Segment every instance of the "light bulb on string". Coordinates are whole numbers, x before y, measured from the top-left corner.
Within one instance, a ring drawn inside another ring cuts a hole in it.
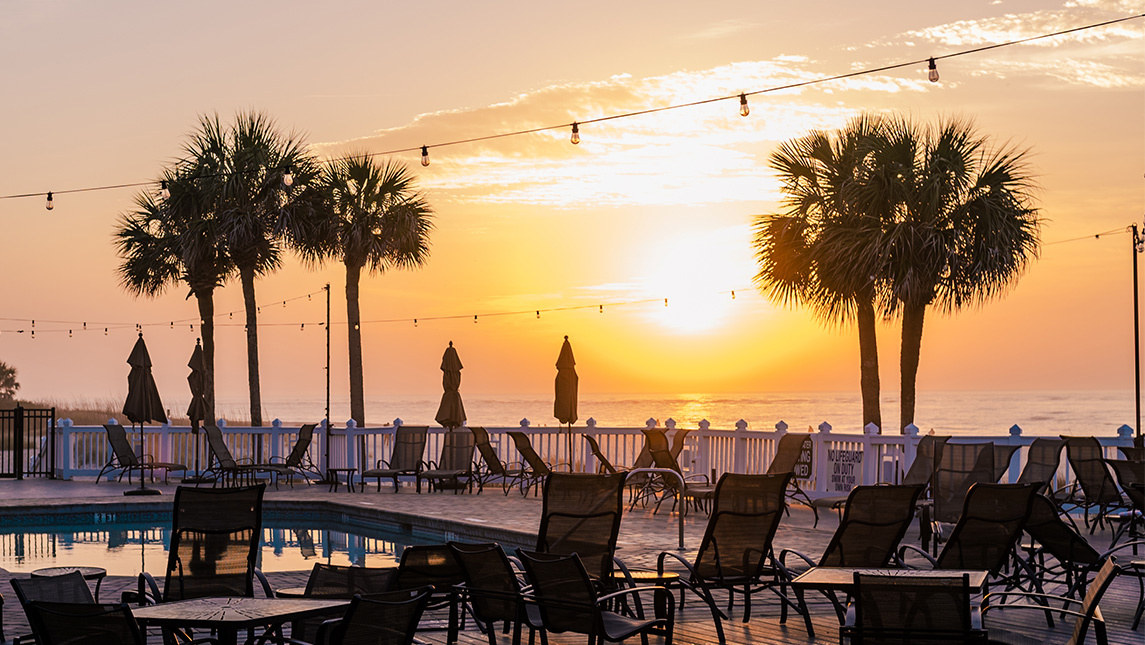
[[[540,311],[538,310],[537,309],[536,314],[537,319],[540,319]]]
[[[745,93],[741,93],[739,97],[740,101],[740,107],[739,112],[742,117],[747,117],[750,113],[750,109],[748,104],[747,97]]]
[[[53,198],[53,194],[50,190],[47,194],[46,199],[45,208],[49,211],[53,210],[54,206]]]
[[[160,183],[160,195],[161,199],[166,200],[170,200],[171,194],[166,180],[162,180]]]
[[[474,322],[476,325],[477,321],[477,315],[474,315]]]
[[[573,121],[572,126],[570,141],[574,146],[580,143],[580,137],[578,123]]]
[[[733,289],[731,292],[731,296],[733,300],[736,298],[735,292]]]
[[[68,330],[69,336],[69,338],[71,338],[73,337],[72,330],[70,329]]]
[[[421,164],[423,167],[427,167],[430,165],[429,154],[427,146],[423,145],[421,148]]]
[[[599,305],[599,313],[603,314],[603,305]]]
[[[930,82],[935,83],[939,81],[940,76],[937,68],[935,59],[932,57],[928,59],[928,78]]]
[[[668,307],[668,298],[665,298],[664,301],[664,306],[667,307]]]
[[[105,336],[109,335],[108,334],[108,329],[106,326],[104,330]]]
[[[413,323],[415,328],[418,327],[418,321],[415,317],[415,319],[413,319]]]
[[[283,186],[289,188],[293,185],[294,179],[293,170],[291,165],[287,165],[283,174],[282,179]]]

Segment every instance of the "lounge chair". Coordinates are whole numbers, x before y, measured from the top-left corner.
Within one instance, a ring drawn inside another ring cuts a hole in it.
[[[780,439],[776,448],[776,453],[768,467],[766,474],[772,475],[786,473],[792,473],[787,494],[789,499],[803,504],[813,511],[814,520],[813,527],[818,525],[818,510],[806,492],[799,486],[797,478],[794,474],[795,467],[801,454],[804,441],[809,435],[802,433],[785,433]]]
[[[1011,462],[1014,454],[1020,449],[1020,445],[1002,445],[995,443],[993,447],[993,483],[999,483],[1010,469]]]
[[[117,470],[121,471],[118,479],[122,480],[125,473],[131,483],[131,473],[138,470],[141,480],[149,470],[154,479],[154,469],[164,469],[164,483],[167,483],[167,473],[172,470],[185,471],[189,468],[185,465],[169,462],[156,462],[149,455],[137,456],[127,436],[125,427],[118,424],[103,424],[113,453],[112,457],[97,475],[96,484],[103,475]]]
[[[686,570],[677,584],[701,597],[711,610],[720,645],[727,643],[721,621],[728,617],[717,605],[712,593],[716,589],[727,591],[732,601],[737,593],[744,596],[743,622],[750,619],[752,595],[768,589],[776,591],[778,568],[771,562],[772,542],[786,505],[786,492],[791,474],[753,475],[726,473],[718,481],[706,529],[694,560],[690,562],[674,552],[662,552],[657,558],[657,574],[663,576],[668,557],[678,561]],[[804,607],[780,594],[781,601],[790,603],[805,617],[809,615]],[[806,621],[808,636],[815,637],[809,617]]]
[[[364,490],[365,480],[370,477],[376,478],[378,493],[381,489],[382,478],[392,478],[395,494],[399,489],[399,475],[414,475],[416,491],[420,493],[420,480],[418,476],[425,466],[423,459],[428,432],[428,426],[411,426],[401,425],[395,431],[394,447],[389,461],[379,459],[375,468],[361,472],[362,490]]]
[[[485,484],[500,480],[504,491],[507,491],[509,482],[519,474],[522,469],[516,468],[509,468],[499,459],[496,449],[491,445],[488,433],[483,427],[470,427],[470,432],[474,435],[476,447],[481,457],[483,467],[478,467],[475,476],[479,495]]]
[[[575,554],[566,556],[518,551],[528,577],[544,630],[550,633],[570,632],[588,635],[589,643],[620,642],[638,634],[646,644],[648,635],[663,636],[665,645],[671,645],[674,627],[674,599],[669,591],[662,587],[633,587],[602,595],[580,558]],[[607,607],[620,599],[648,592],[654,596],[655,617],[614,612]]]
[[[931,435],[923,435],[917,444],[915,457],[910,466],[901,478],[901,485],[913,486],[917,485],[923,487],[923,492],[916,504],[920,507],[925,506],[930,506],[932,502],[928,498],[928,491],[935,467],[936,456],[940,456],[942,447],[950,437]],[[833,495],[814,498],[813,503],[817,508],[829,508],[838,511],[841,519],[844,505],[848,499],[848,495]],[[928,524],[920,514],[920,534],[924,536],[923,543],[929,543],[930,528]]]
[[[693,431],[689,428],[681,428],[676,430],[672,438],[671,452],[674,458],[678,459],[684,448],[687,436]]]
[[[315,563],[308,579],[304,594],[305,598],[334,599],[349,599],[357,595],[365,595],[382,593],[387,591],[396,571],[395,567],[373,568]],[[291,625],[291,641],[314,642],[318,630],[323,622],[330,619],[329,615],[293,621]]]
[[[273,482],[277,491],[279,478],[285,476],[292,489],[295,474],[300,474],[308,483],[312,475],[316,479],[322,479],[322,473],[309,457],[309,450],[317,424],[305,424],[300,427],[296,441],[290,453],[286,458],[272,457],[269,463],[252,465],[253,471],[269,473],[273,476]],[[280,463],[275,461],[281,459]]]
[[[673,510],[679,500],[683,506],[689,504],[697,508],[706,508],[707,503],[715,492],[715,488],[705,474],[684,475],[682,469],[671,452],[664,433],[660,431],[645,429],[646,443],[656,468],[671,470],[677,473],[680,479],[670,477],[658,476],[646,486],[645,495],[658,495],[655,513],[666,496],[671,495],[673,499]],[[683,490],[680,490],[680,480],[683,480]]]
[[[389,592],[365,597],[360,595],[354,596],[342,619],[324,622],[318,633],[317,645],[352,645],[363,643],[374,645],[412,645],[417,628],[433,589],[423,588]]]
[[[10,582],[30,624],[34,624],[30,604],[35,601],[44,601],[94,605],[96,600],[82,574],[77,570],[64,575],[26,578],[12,578]],[[36,634],[30,634],[15,637],[12,645],[23,645],[36,643]]]
[[[451,631],[458,620],[459,597],[455,587],[465,582],[464,572],[448,546],[444,544],[437,545],[407,546],[402,552],[396,572],[390,586],[390,590],[413,590],[423,588],[432,588],[426,609],[431,610],[449,608],[449,617],[446,625]]]
[[[854,577],[854,601],[846,623],[840,630],[840,640],[854,644],[871,643],[987,643],[987,632],[982,628],[980,612],[972,608],[971,598],[974,592],[970,587],[969,574],[920,578],[891,574],[867,574],[855,572]]]
[[[576,553],[593,577],[606,581],[610,579],[622,515],[624,474],[604,475],[564,473],[550,474],[544,486],[543,506],[536,548],[537,553],[565,555]]]
[[[663,487],[659,482],[659,476],[645,473],[632,476],[626,481],[630,492],[630,500],[629,509],[634,508],[638,502],[645,506],[648,500],[656,497]],[[631,470],[653,467],[654,461],[651,454],[649,437],[657,434],[664,439],[656,441],[657,445],[668,445],[663,430],[656,428],[641,430],[644,440],[642,447],[632,465]]]
[[[1124,509],[1124,503],[1117,485],[1105,464],[1104,449],[1095,437],[1063,437],[1066,442],[1067,459],[1074,472],[1075,481],[1059,498],[1061,505],[1072,504],[1083,509],[1084,522],[1092,534],[1097,528],[1105,524],[1106,515],[1116,510]],[[1092,512],[1093,518],[1092,524],[1090,517]]]
[[[428,481],[430,490],[437,488],[453,490],[455,494],[461,490],[472,487],[474,467],[475,441],[474,434],[462,428],[445,432],[440,458],[437,462],[431,461],[427,463],[427,468],[416,475],[419,483],[417,487],[420,491],[420,480]]]
[[[146,639],[127,604],[98,604],[82,602],[57,602],[40,600],[31,602],[27,609],[30,623],[39,645],[104,645],[113,643],[117,645],[145,645]],[[201,638],[193,640],[185,639],[181,641],[187,645],[202,643],[218,643],[214,638]]]
[[[1052,495],[1053,484],[1060,464],[1061,453],[1066,441],[1062,439],[1039,437],[1034,440],[1027,451],[1027,459],[1016,483],[1036,483],[1042,485],[1040,491],[1048,495]]]
[[[204,432],[211,457],[207,468],[203,474],[203,478],[213,480],[216,486],[221,483],[224,487],[229,486],[239,486],[252,483],[257,469],[254,464],[249,462],[239,463],[232,455],[226,443],[221,430],[217,425],[208,424],[203,426]]]
[[[1114,474],[1128,501],[1129,512],[1122,515],[1120,519],[1121,524],[1116,530],[1111,541],[1111,546],[1115,544],[1124,536],[1128,536],[1130,540],[1138,540],[1145,536],[1145,531],[1142,530],[1145,523],[1145,476],[1142,463],[1126,460],[1106,460],[1106,464]]]
[[[595,437],[585,434],[583,437],[589,445],[592,454],[598,463],[597,472],[601,474],[615,474],[620,472],[610,461],[604,453]]]
[[[506,433],[513,441],[515,447],[523,461],[520,469],[510,481],[505,491],[507,496],[509,489],[515,485],[519,486],[523,495],[527,495],[529,490],[541,484],[555,468],[540,457],[532,446],[529,436],[519,431],[510,431]]]
[[[977,443],[963,444],[945,443],[935,466],[935,470],[931,481],[932,505],[924,508],[924,515],[932,524],[933,547],[935,552],[943,535],[943,528],[957,522],[963,509],[966,495],[971,486],[978,483],[995,483],[994,456],[993,443]]]
[[[527,603],[524,596],[524,585],[500,544],[475,544],[451,542],[448,544],[463,572],[465,581],[460,589],[475,619],[486,634],[490,645],[496,645],[496,623],[502,622],[506,633],[513,628],[513,643],[519,643],[522,626],[530,628],[530,642],[533,642],[535,630],[543,628],[536,603]],[[456,642],[456,626],[446,641]]]

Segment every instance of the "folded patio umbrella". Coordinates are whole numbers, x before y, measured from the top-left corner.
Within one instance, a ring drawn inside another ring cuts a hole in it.
[[[190,480],[201,483],[200,466],[200,459],[198,441],[199,427],[207,418],[207,405],[205,399],[205,362],[200,339],[197,339],[193,353],[188,363],[191,372],[187,378],[192,397],[187,412],[195,439],[195,477]],[[189,481],[186,477],[185,482]]]
[[[554,415],[560,423],[570,425],[566,440],[570,467],[573,462],[572,457],[572,447],[571,426],[577,419],[577,397],[578,381],[572,349],[567,336],[565,336],[556,365],[558,371],[555,382],[555,392]]]
[[[122,412],[133,424],[140,423],[140,457],[142,461],[143,439],[143,424],[149,421],[168,422],[152,373],[152,363],[141,331],[127,362],[131,367],[128,377],[128,392]],[[124,494],[159,494],[160,491],[146,488],[144,484],[145,477],[140,473],[140,488],[127,491]]]
[[[461,378],[460,372],[463,367],[451,340],[444,353],[440,369],[443,373],[443,395],[435,419],[439,423],[444,427],[452,429],[459,427],[466,421],[466,417],[459,389]]]

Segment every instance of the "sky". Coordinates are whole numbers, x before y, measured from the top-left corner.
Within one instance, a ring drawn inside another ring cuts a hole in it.
[[[1130,390],[1133,383],[1132,256],[1128,225],[1142,222],[1145,143],[1145,19],[1063,36],[939,61],[940,83],[927,82],[925,64],[753,97],[747,118],[734,100],[581,126],[581,144],[570,145],[568,129],[431,149],[431,166],[420,167],[417,152],[403,153],[436,213],[431,257],[423,269],[364,277],[361,288],[367,398],[440,392],[440,355],[452,340],[464,364],[462,394],[542,394],[551,391],[562,336],[573,341],[582,394],[857,390],[859,349],[853,327],[825,327],[804,310],[776,306],[753,289],[752,220],[779,208],[779,184],[766,159],[778,143],[816,129],[836,128],[864,110],[930,122],[953,116],[973,118],[982,133],[1030,150],[1044,225],[1042,255],[1003,298],[952,316],[928,315],[918,378],[919,390]],[[1142,3],[1118,0],[917,2],[581,2],[574,5],[514,1],[407,3],[10,1],[0,4],[2,74],[0,196],[152,181],[178,157],[199,116],[259,109],[307,140],[321,157],[395,150],[572,122],[746,92],[934,56],[1142,13]],[[184,397],[187,362],[197,337],[195,301],[179,286],[156,298],[135,298],[120,287],[111,231],[139,187],[57,195],[49,213],[42,196],[0,200],[0,360],[17,367],[24,397],[62,401],[122,398],[135,324],[142,324],[161,391]],[[263,399],[321,398],[325,385],[325,283],[332,285],[332,387],[342,399],[347,387],[344,275],[338,264],[312,268],[289,256],[282,271],[258,281]],[[241,293],[236,280],[216,293],[217,397],[242,401],[247,393]],[[883,389],[898,390],[898,320],[878,327]]]

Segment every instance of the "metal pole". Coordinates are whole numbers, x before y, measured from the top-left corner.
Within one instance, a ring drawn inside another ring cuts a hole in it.
[[[1145,243],[1142,239],[1136,223],[1131,225],[1133,248],[1132,254],[1133,288],[1134,351],[1135,395],[1135,408],[1136,416],[1135,433],[1138,444],[1141,440],[1141,380],[1140,357],[1140,333],[1139,312],[1138,265],[1137,254],[1141,252]]]
[[[325,412],[326,428],[325,455],[325,476],[329,480],[330,454],[330,447],[331,427],[330,423],[331,395],[331,364],[330,366],[331,333],[330,329],[331,325],[331,294],[330,285],[328,282],[325,286],[327,296],[326,301],[326,404]]]

